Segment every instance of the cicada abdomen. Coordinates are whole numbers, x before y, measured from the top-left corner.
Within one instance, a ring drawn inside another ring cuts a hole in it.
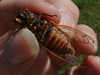
[[[40,45],[41,43],[43,47],[49,50],[49,53],[50,51],[53,55],[53,53],[66,60],[64,61],[68,61],[67,62],[75,64],[75,63],[79,63],[79,62],[75,56],[74,53],[75,55],[75,51],[73,47],[73,42],[70,36],[66,34],[60,29],[54,25],[52,25],[54,24],[50,22],[47,26],[49,26],[47,29],[45,27],[44,31],[38,31],[35,36],[37,37],[37,39],[40,43]],[[45,32],[45,34],[40,36],[40,35],[38,34],[42,32]],[[46,30],[46,33],[45,31]]]

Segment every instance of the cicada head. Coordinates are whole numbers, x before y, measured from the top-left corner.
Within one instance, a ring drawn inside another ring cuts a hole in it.
[[[21,9],[16,18],[15,21],[21,25],[23,27],[29,27],[29,28],[33,26],[34,25],[36,24],[34,24],[38,16],[38,15],[31,12],[30,12],[28,8],[26,8],[23,10]]]

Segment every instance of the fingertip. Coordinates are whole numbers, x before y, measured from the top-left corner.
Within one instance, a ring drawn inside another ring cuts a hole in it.
[[[77,25],[77,29],[81,31],[92,38],[94,41],[94,43],[90,41],[90,43],[86,44],[87,43],[75,42],[75,47],[77,55],[84,54],[86,55],[93,54],[97,51],[98,47],[98,43],[97,45],[98,41],[97,43],[97,38],[95,33],[91,28],[86,25],[80,24],[82,25]]]
[[[92,64],[99,64],[100,62],[100,57],[96,56],[94,56],[90,55],[92,56],[87,56],[84,61],[84,63],[86,63],[88,67],[90,65],[95,67],[97,66]]]
[[[82,65],[84,68],[81,68],[81,72],[87,73],[87,75],[100,75],[100,64],[99,66],[100,62],[100,57],[96,56],[87,56],[89,57],[85,57],[87,58],[85,59],[83,64]],[[85,68],[86,70],[83,69]],[[85,75],[85,74],[84,73],[84,75]]]
[[[60,11],[61,17],[60,23],[61,25],[65,25],[70,26],[75,28],[76,25],[74,19],[68,14],[62,11]]]

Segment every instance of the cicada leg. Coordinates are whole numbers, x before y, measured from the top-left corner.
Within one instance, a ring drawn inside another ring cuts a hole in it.
[[[41,41],[43,41],[44,37],[48,30],[50,25],[51,25],[51,22],[49,22],[45,24],[39,29],[42,31],[44,31],[42,35]]]
[[[56,16],[57,18],[57,15],[51,15],[43,13],[42,14],[41,13],[35,22],[36,24],[40,19],[41,17],[46,16],[52,17]]]

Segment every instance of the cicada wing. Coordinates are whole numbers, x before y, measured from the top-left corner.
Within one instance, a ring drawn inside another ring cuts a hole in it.
[[[87,45],[90,41],[93,45],[94,43],[94,41],[91,37],[84,33],[80,31],[79,30],[69,26],[61,25],[56,26],[61,29],[64,33],[68,35],[75,41],[82,42],[83,43],[87,43]]]
[[[66,60],[70,62],[75,65],[78,65],[82,63],[76,58],[77,57],[73,54],[64,54],[65,61]]]
[[[61,54],[54,52],[56,55],[62,58],[63,58],[63,60],[68,62],[69,63],[73,64],[74,65],[78,65],[82,63],[76,58],[77,57],[73,54],[68,54],[70,53],[66,54]]]
[[[70,53],[64,54],[55,53],[56,55],[62,58],[63,58],[63,60],[68,62],[69,63],[73,64],[74,65],[78,65],[82,63],[76,58],[77,57],[73,54],[68,54]]]

